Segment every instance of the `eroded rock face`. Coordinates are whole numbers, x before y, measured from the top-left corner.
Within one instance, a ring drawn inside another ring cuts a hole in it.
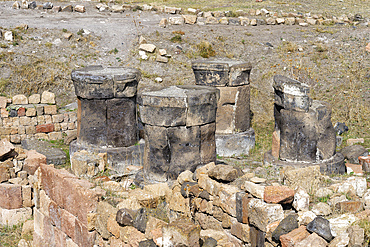
[[[274,112],[277,131],[280,137],[280,153],[279,155],[281,160],[315,162],[328,159],[334,155],[335,151],[335,131],[331,122],[331,108],[328,103],[320,101],[312,101],[308,96],[309,90],[308,86],[295,80],[290,79],[280,75],[274,77],[275,101],[275,105]]]

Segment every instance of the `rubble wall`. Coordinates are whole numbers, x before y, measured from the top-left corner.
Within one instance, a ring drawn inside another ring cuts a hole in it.
[[[11,143],[18,144],[23,140],[32,138],[50,140],[60,140],[67,136],[75,136],[77,132],[77,112],[59,110],[55,102],[54,94],[48,92],[42,96],[38,94],[27,97],[23,95],[17,95],[11,98],[0,97],[1,118],[0,121],[0,138],[9,140]],[[50,95],[48,97],[44,95]]]

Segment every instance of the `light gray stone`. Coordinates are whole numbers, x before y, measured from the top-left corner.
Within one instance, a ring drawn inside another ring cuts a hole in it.
[[[251,224],[255,226],[262,231],[266,232],[267,228],[265,227],[271,223],[282,220],[284,217],[284,212],[282,206],[279,204],[270,204],[266,203],[259,199],[251,199],[248,205],[249,220]]]
[[[244,190],[248,192],[254,196],[258,198],[263,199],[264,197],[264,193],[265,187],[254,183],[249,181],[247,181],[243,184],[244,186]]]
[[[294,196],[293,204],[292,204],[294,208],[298,211],[308,211],[309,209],[309,195],[303,189],[299,188],[296,192]]]
[[[312,212],[318,216],[326,216],[331,214],[332,212],[331,208],[328,204],[321,202],[317,204],[315,204],[312,208]]]

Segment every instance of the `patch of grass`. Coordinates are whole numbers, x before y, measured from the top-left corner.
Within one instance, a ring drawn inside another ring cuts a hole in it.
[[[21,236],[23,223],[18,225],[10,226],[0,226],[0,246],[3,247],[9,247],[18,246],[18,243],[22,238],[26,240],[29,244],[29,246],[31,246],[32,240],[32,235],[29,235]]]
[[[153,74],[150,73],[146,71],[142,70],[141,69],[141,74],[143,78],[153,79],[157,77],[159,77],[159,75],[155,73]]]
[[[271,121],[267,123],[263,123],[259,120],[255,120],[252,122],[252,126],[255,131],[255,146],[250,152],[250,156],[249,154],[250,159],[258,161],[263,161],[263,159],[264,153],[271,149],[272,141],[272,134],[274,130],[274,121]]]
[[[320,27],[316,27],[315,31],[319,33],[325,33],[334,34],[334,31],[332,30],[324,29]]]
[[[293,53],[297,51],[298,49],[298,45],[293,42],[288,41],[284,41],[281,46],[282,47],[279,47],[281,51],[285,52],[289,52]]]
[[[209,42],[205,41],[201,41],[198,45],[197,43],[197,48],[199,52],[199,55],[204,58],[208,58],[216,55],[216,53],[213,49],[211,44]]]
[[[5,89],[10,83],[9,79],[0,78],[0,91],[6,90]]]
[[[85,30],[81,29],[77,32],[77,36],[78,35],[82,36],[84,32],[84,31]]]
[[[0,48],[8,48],[8,45],[3,43],[0,43]]]
[[[180,34],[177,34],[170,39],[172,41],[170,42],[178,43],[182,42],[182,38]]]
[[[364,229],[364,235],[365,239],[363,247],[364,246],[369,246],[370,242],[370,221],[367,219],[363,219],[361,220],[357,222],[356,222],[360,227]]]
[[[64,32],[64,33],[68,32],[68,30],[64,28],[63,27],[62,32]]]
[[[317,43],[315,47],[315,51],[320,52],[320,53],[324,52],[328,50],[327,47],[320,43]]]
[[[113,49],[107,52],[110,54],[117,54],[119,52],[117,48],[115,48]]]
[[[330,198],[330,195],[326,195],[328,196],[318,198],[319,202],[322,202],[327,203]]]
[[[46,42],[45,45],[46,47],[51,48],[53,44],[50,42]]]

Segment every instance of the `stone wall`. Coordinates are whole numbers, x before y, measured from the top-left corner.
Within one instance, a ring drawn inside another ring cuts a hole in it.
[[[337,246],[338,241],[353,242],[361,246],[364,240],[364,230],[353,223],[362,218],[370,218],[370,211],[362,208],[370,208],[370,191],[365,178],[352,176],[340,181],[321,175],[319,166],[296,169],[286,169],[282,171],[280,180],[267,180],[228,165],[209,163],[196,169],[194,173],[188,170],[183,172],[174,180],[164,183],[151,184],[133,177],[96,176],[87,180],[81,179],[64,169],[57,169],[52,165],[46,165],[46,157],[34,151],[27,151],[16,147],[3,139],[0,148],[0,225],[11,225],[23,222],[33,214],[34,220],[33,246],[105,246],[276,246],[280,244],[284,246]],[[308,193],[318,198],[329,197],[329,204],[312,202]],[[343,193],[352,197],[352,201],[347,201],[346,197]]]
[[[93,246],[95,238],[95,232],[90,230],[94,229],[90,225],[91,220],[90,215],[97,210],[98,202],[105,193],[104,191],[86,180],[82,180],[65,170],[59,170],[47,165],[41,164],[39,169],[38,178],[38,187],[34,211],[34,246]]]
[[[77,131],[77,112],[60,111],[57,107],[54,94],[46,91],[42,95],[38,94],[34,94],[28,97],[24,95],[17,95],[12,97],[12,98],[0,97],[1,118],[0,123],[0,139],[6,139],[15,144],[19,144],[22,140],[36,138],[36,139],[55,140],[63,139],[65,136],[76,135]]]

